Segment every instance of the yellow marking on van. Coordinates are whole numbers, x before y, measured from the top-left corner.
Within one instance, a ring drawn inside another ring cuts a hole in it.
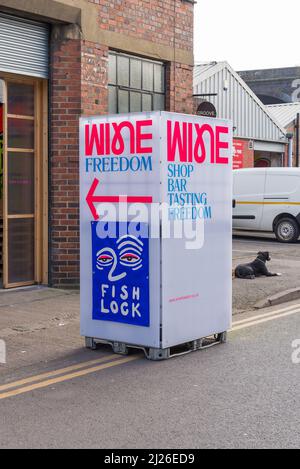
[[[300,202],[288,202],[290,201],[282,202],[270,202],[262,201],[264,202],[248,201],[238,201],[237,200],[236,205],[285,205],[300,206]]]

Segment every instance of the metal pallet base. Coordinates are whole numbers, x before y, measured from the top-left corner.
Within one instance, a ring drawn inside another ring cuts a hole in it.
[[[185,343],[178,346],[165,349],[160,349],[140,346],[124,343],[86,337],[85,339],[86,347],[95,351],[100,344],[110,345],[114,353],[121,355],[128,355],[130,349],[137,349],[143,351],[147,359],[154,361],[159,361],[169,359],[177,356],[181,356],[195,351],[202,350],[227,342],[227,331],[219,334]]]

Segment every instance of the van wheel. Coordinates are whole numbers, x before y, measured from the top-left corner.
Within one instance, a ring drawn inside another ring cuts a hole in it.
[[[276,225],[274,231],[276,237],[278,241],[288,243],[292,243],[297,241],[300,235],[300,229],[298,224],[295,219],[289,218],[284,218],[280,220],[279,220]]]

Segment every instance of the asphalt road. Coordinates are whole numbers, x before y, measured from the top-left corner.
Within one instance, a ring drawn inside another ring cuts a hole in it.
[[[295,303],[260,312],[260,316],[256,318],[257,313],[245,314],[235,318],[234,331],[230,333],[228,343],[203,351],[162,362],[149,362],[137,353],[128,357],[111,357],[111,351],[106,349],[90,352],[82,351],[64,361],[60,360],[43,365],[39,365],[2,376],[0,391],[0,448],[9,448],[156,448],[298,448],[300,444],[299,422],[300,418],[299,392],[300,364],[292,363],[293,341],[300,338],[300,304]],[[10,381],[26,380],[9,386]],[[97,360],[97,364],[86,363],[86,360]],[[71,364],[73,369],[61,370]],[[45,376],[35,376],[46,372]]]
[[[251,262],[259,251],[270,251],[271,261],[267,264],[269,271],[282,273],[282,277],[259,278],[252,280],[246,280],[234,279],[233,286],[233,301],[234,313],[250,310],[259,302],[273,295],[295,288],[300,288],[300,240],[295,244],[282,244],[276,241],[273,235],[253,233],[243,234],[236,232],[233,241],[233,264],[235,268],[237,264]]]

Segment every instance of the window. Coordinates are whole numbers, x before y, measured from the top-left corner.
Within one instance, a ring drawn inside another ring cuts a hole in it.
[[[109,114],[148,111],[165,110],[165,68],[163,63],[139,58],[139,57],[111,52],[109,55]]]

